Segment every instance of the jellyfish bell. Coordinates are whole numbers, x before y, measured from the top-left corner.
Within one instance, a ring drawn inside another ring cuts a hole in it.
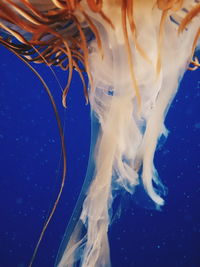
[[[87,173],[83,187],[65,234],[57,257],[56,266],[110,266],[108,232],[112,219],[112,204],[116,195],[125,190],[134,196],[134,192],[138,185],[143,186],[146,192],[158,208],[164,204],[163,196],[165,192],[165,188],[160,181],[154,163],[154,155],[159,139],[162,135],[167,136],[167,131],[164,124],[166,114],[177,91],[180,80],[191,61],[190,69],[194,69],[200,66],[198,59],[192,56],[199,46],[200,26],[200,0],[101,0],[97,1],[91,0],[68,1],[50,0],[41,1],[37,0],[2,0],[0,4],[0,27],[7,35],[0,38],[0,43],[5,46],[21,58],[26,63],[32,62],[58,66],[67,71],[68,75],[68,81],[62,95],[62,103],[66,106],[66,99],[74,68],[78,71],[83,82],[85,96],[89,101],[91,108],[91,122],[92,126],[91,149]],[[61,194],[61,189],[51,214],[43,230],[37,245],[30,266],[33,261],[45,230],[53,214]],[[87,91],[83,71],[88,73],[89,87]]]

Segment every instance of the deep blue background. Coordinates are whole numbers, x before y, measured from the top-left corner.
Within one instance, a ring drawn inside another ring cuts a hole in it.
[[[62,164],[60,164],[61,149],[59,135],[54,114],[49,100],[41,84],[32,72],[20,61],[20,60],[0,46],[0,217],[0,267],[27,267],[45,220],[53,204],[60,185]],[[200,153],[199,145],[200,127],[200,70],[193,72],[187,72],[182,82],[178,94],[169,111],[166,121],[167,127],[170,131],[168,139],[162,148],[156,154],[155,162],[163,182],[168,188],[165,205],[161,212],[143,208],[128,197],[124,200],[123,211],[120,219],[114,223],[110,231],[111,254],[113,267],[167,266],[196,267],[200,266]],[[65,129],[68,163],[68,172],[66,185],[57,210],[41,244],[34,266],[42,267],[53,266],[59,245],[83,181],[87,165],[90,140],[90,129],[89,106],[86,106],[79,77],[75,73],[68,99],[68,109],[64,110],[61,104],[61,92],[57,83],[49,68],[37,65],[37,69],[46,80],[56,100]],[[63,85],[67,79],[67,73],[56,70],[59,79]]]

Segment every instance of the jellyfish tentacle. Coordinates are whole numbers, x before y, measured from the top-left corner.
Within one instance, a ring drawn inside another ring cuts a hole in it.
[[[112,203],[118,191],[125,190],[133,195],[136,186],[142,181],[144,187],[149,197],[159,206],[164,205],[163,194],[164,188],[158,178],[157,172],[153,162],[155,150],[161,134],[168,135],[164,125],[164,120],[170,104],[177,90],[178,84],[193,55],[199,39],[199,0],[146,0],[49,0],[42,2],[38,0],[31,1],[27,0],[7,1],[1,0],[0,5],[0,28],[7,32],[7,36],[14,36],[13,41],[8,37],[3,42],[26,61],[58,66],[68,71],[68,80],[62,96],[63,105],[66,105],[66,98],[72,78],[72,72],[75,68],[84,82],[83,71],[87,71],[90,83],[89,96],[93,118],[98,125],[95,135],[95,145],[92,145],[91,159],[92,169],[89,167],[83,187],[64,239],[57,262],[60,267],[66,266],[71,267],[77,265],[91,267],[110,266],[110,261],[108,239],[108,230],[112,220]],[[34,258],[43,235],[49,222],[44,227],[34,252]],[[191,62],[194,68],[199,67],[199,61],[195,58]],[[83,82],[86,99],[88,95]],[[79,67],[79,63],[83,65],[83,69]]]
[[[28,0],[18,1],[17,2],[9,0],[10,6],[7,5],[4,1],[0,3],[1,10],[0,11],[0,27],[13,36],[22,43],[27,45],[27,47],[35,47],[39,53],[23,55],[25,57],[30,61],[38,63],[45,63],[48,65],[55,65],[59,66],[64,70],[68,70],[68,78],[66,86],[63,92],[63,105],[66,106],[66,97],[71,83],[74,66],[79,73],[82,81],[83,76],[81,72],[85,71],[89,71],[87,60],[87,44],[86,46],[87,39],[85,31],[88,31],[88,25],[86,30],[79,27],[79,21],[73,13],[73,5],[77,6],[78,4],[73,1],[71,7],[59,1],[55,2],[63,5],[55,10],[53,10],[54,4],[53,2],[50,6],[50,11],[48,11],[48,7],[47,2],[41,3],[36,1],[31,3]],[[77,68],[77,58],[80,58],[85,68],[84,70]],[[67,25],[66,29],[60,29],[60,25],[64,25],[63,24]],[[86,90],[83,91],[86,98],[86,103],[88,98]],[[90,30],[91,32],[96,29],[90,25]],[[25,34],[25,32],[29,33],[28,38]],[[81,36],[81,42],[79,42],[79,36]],[[22,51],[23,50],[18,50],[20,54]],[[17,43],[15,47],[19,47]],[[45,7],[46,9],[48,12],[45,12]],[[60,24],[57,22],[59,19]]]
[[[195,70],[200,67],[200,63],[198,57],[195,57],[194,60],[193,60],[189,63],[193,65],[193,67],[188,67],[189,70]]]
[[[100,59],[92,53],[89,57],[91,64],[91,73],[94,78],[95,90],[91,90],[90,97],[90,101],[92,109],[97,115],[100,125],[99,139],[96,147],[95,174],[84,200],[83,206],[77,225],[74,229],[71,234],[72,239],[69,238],[70,234],[68,231],[68,244],[58,266],[73,266],[78,263],[81,266],[110,266],[110,260],[104,249],[108,249],[108,242],[106,234],[108,231],[110,223],[110,209],[114,195],[114,188],[125,188],[128,192],[133,193],[135,186],[139,183],[137,174],[142,167],[142,179],[144,187],[148,194],[158,207],[164,204],[162,196],[165,190],[158,178],[153,162],[154,155],[159,138],[161,134],[168,135],[164,125],[164,119],[178,88],[178,82],[183,74],[183,70],[188,65],[189,55],[184,54],[184,51],[192,51],[192,46],[190,40],[194,40],[197,23],[188,32],[184,32],[185,43],[180,51],[184,56],[179,58],[174,66],[169,70],[170,63],[173,62],[174,54],[174,47],[178,49],[183,39],[178,34],[178,27],[175,28],[169,17],[171,13],[168,11],[161,11],[161,20],[158,19],[156,26],[159,26],[162,33],[161,69],[157,79],[154,71],[149,69],[149,75],[154,76],[149,81],[149,87],[147,76],[142,71],[141,57],[133,55],[131,49],[131,56],[140,72],[136,72],[136,77],[145,77],[147,81],[143,79],[139,78],[138,87],[144,89],[141,91],[142,103],[142,110],[141,114],[146,123],[145,129],[140,128],[140,117],[137,113],[138,106],[134,102],[135,96],[126,83],[122,77],[126,70],[124,62],[122,58],[117,57],[118,53],[122,55],[127,48],[124,40],[123,46],[119,41],[116,32],[107,34],[101,29],[99,34],[105,34],[102,41],[105,54],[104,60],[100,64]],[[123,147],[126,143],[127,133],[130,129],[120,122],[120,117],[123,116],[123,122],[125,122],[129,116],[125,111],[127,107],[131,115],[130,120],[131,124],[135,124],[132,134],[135,133],[135,147],[136,154],[129,155],[130,152],[124,152]],[[167,31],[171,31],[176,43],[174,43],[167,39],[165,35]],[[148,109],[146,99],[148,92],[153,105]],[[110,90],[108,85],[113,76],[117,80],[110,82],[114,87]],[[113,75],[115,65],[119,66],[117,73]],[[112,50],[111,63],[108,56],[106,55]],[[105,61],[110,67],[111,71],[107,70]],[[127,173],[131,173],[130,179],[126,178]],[[96,43],[96,48],[92,47],[92,51],[98,50]],[[159,38],[159,29],[155,35]],[[156,48],[156,41],[151,41]],[[156,63],[156,58],[154,58],[152,65]],[[145,93],[144,85],[145,83],[147,91]],[[127,81],[131,76],[126,76]],[[135,169],[135,173],[129,170]],[[100,208],[98,205],[102,199]],[[116,103],[120,98],[119,105]],[[125,67],[124,71],[120,66]],[[98,75],[102,78],[98,80]],[[109,47],[106,51],[107,46],[107,42]],[[173,6],[173,13],[175,9]]]
[[[137,82],[134,71],[134,69],[132,57],[131,55],[132,55],[130,43],[128,35],[127,24],[126,19],[127,21],[127,1],[125,0],[126,1],[122,1],[122,8],[121,6],[122,14],[122,24],[124,36],[125,41],[127,50],[128,57],[128,61],[130,66],[130,70],[133,83],[133,87],[135,91],[137,100],[138,102],[138,104],[141,108],[141,98]]]
[[[158,76],[161,70],[161,59],[162,55],[161,51],[163,46],[162,44],[163,38],[164,24],[168,14],[168,10],[164,10],[162,13],[159,27],[158,44],[158,51],[157,55],[156,70],[157,76]]]
[[[152,63],[148,56],[147,57],[147,53],[144,50],[140,45],[137,40],[137,36],[136,27],[134,19],[134,0],[129,0],[131,1],[127,1],[127,11],[128,19],[131,31],[131,33],[133,40],[134,43],[136,48],[138,51],[147,62],[151,64]]]
[[[196,4],[188,13],[184,18],[181,23],[179,27],[179,33],[183,31],[187,26],[190,22],[191,23],[194,18],[198,18],[197,17],[200,13],[200,3],[198,4]]]
[[[38,78],[41,82],[45,89],[48,95],[52,105],[56,118],[60,135],[61,141],[62,152],[63,160],[63,168],[61,185],[57,195],[56,199],[44,225],[40,234],[38,241],[36,245],[31,259],[29,265],[29,267],[31,267],[36,256],[39,247],[47,228],[53,216],[59,202],[64,186],[66,178],[67,164],[66,146],[65,145],[64,135],[58,111],[52,95],[48,87],[43,79],[40,75],[30,64],[14,51],[13,50],[9,48],[9,50],[13,53],[22,61],[26,64],[29,68]]]
[[[97,29],[87,14],[83,11],[83,15],[84,14],[86,20],[90,26],[90,27],[95,35],[98,45],[99,49],[100,56],[103,58],[103,50],[101,40]]]

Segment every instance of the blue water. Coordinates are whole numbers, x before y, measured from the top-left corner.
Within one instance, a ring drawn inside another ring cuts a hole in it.
[[[60,186],[62,169],[60,140],[55,118],[50,102],[41,84],[31,71],[11,53],[0,46],[0,183],[0,267],[27,267],[45,220],[53,204]],[[155,161],[163,182],[168,188],[165,205],[161,211],[142,208],[141,201],[139,205],[126,194],[123,200],[123,211],[120,219],[115,222],[110,230],[111,255],[113,267],[139,267],[148,266],[195,267],[200,266],[200,211],[199,207],[200,199],[200,151],[199,147],[200,125],[200,70],[193,72],[187,72],[167,117],[166,124],[170,132],[168,139],[161,149],[157,151]],[[48,67],[36,65],[37,69],[46,80],[55,98],[65,130],[68,164],[67,179],[62,198],[41,244],[34,266],[43,267],[51,267],[54,263],[57,251],[80,190],[86,170],[90,143],[90,131],[89,106],[86,106],[78,74],[75,75],[68,98],[68,107],[65,111],[61,104],[61,92],[55,79]],[[62,84],[66,81],[67,73],[56,70],[58,77]]]

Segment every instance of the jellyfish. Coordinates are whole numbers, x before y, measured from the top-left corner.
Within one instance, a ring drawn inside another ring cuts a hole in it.
[[[168,133],[164,123],[167,112],[178,89],[180,80],[187,69],[194,70],[200,67],[199,61],[196,54],[199,47],[200,25],[200,0],[65,0],[0,0],[0,27],[1,31],[0,42],[22,60],[39,78],[48,92],[56,114],[62,142],[64,165],[62,184],[51,213],[42,231],[29,266],[32,265],[40,243],[61,196],[66,176],[66,157],[63,133],[56,106],[49,90],[42,78],[34,69],[32,63],[43,63],[50,67],[56,66],[66,71],[68,79],[62,94],[62,106],[67,107],[67,96],[74,71],[78,72],[82,81],[85,98],[91,108],[91,146],[86,177],[74,210],[63,238],[58,254],[55,266],[77,266],[90,267],[111,266],[109,247],[108,231],[113,219],[113,211],[112,206],[116,197],[124,191],[134,195],[137,186],[142,186],[158,210],[164,203],[165,188],[159,178],[154,161],[154,156],[159,140],[162,136],[167,137]],[[87,73],[89,84],[87,87],[84,73]]]

